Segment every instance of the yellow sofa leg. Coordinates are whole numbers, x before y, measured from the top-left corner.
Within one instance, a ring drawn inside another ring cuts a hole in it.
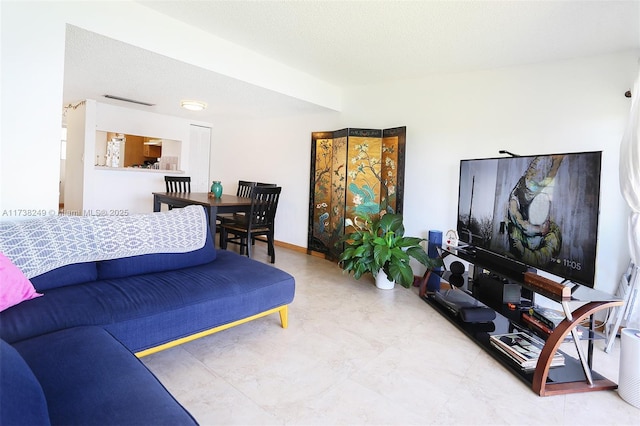
[[[202,337],[207,336],[226,329],[269,315],[279,311],[282,328],[287,328],[288,324],[288,304],[280,307],[271,309],[246,318],[229,323],[185,337],[154,347],[134,353],[139,358],[170,348],[177,346],[184,343],[189,342]]]
[[[286,329],[288,326],[288,305],[284,305],[279,311],[282,328]]]

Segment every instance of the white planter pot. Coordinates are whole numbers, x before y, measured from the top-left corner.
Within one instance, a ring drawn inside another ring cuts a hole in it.
[[[381,269],[378,273],[376,277],[376,287],[380,289],[386,290],[393,289],[395,284],[395,282],[388,280],[386,273]]]

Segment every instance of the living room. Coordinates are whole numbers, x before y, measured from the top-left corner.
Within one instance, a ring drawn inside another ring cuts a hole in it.
[[[239,179],[254,177],[279,183],[284,189],[277,217],[276,240],[302,248],[306,247],[311,132],[349,127],[376,128],[407,126],[407,152],[404,217],[408,234],[426,237],[430,229],[448,230],[455,227],[458,164],[461,159],[497,156],[502,149],[521,154],[603,150],[598,252],[597,289],[615,293],[618,279],[628,264],[627,229],[628,208],[618,189],[619,146],[628,118],[630,100],[623,95],[632,88],[638,71],[640,15],[637,2],[613,2],[612,16],[602,16],[610,26],[594,32],[598,38],[630,26],[634,42],[587,55],[582,52],[544,60],[522,60],[520,64],[448,73],[442,72],[384,83],[361,82],[339,87],[252,52],[135,2],[51,2],[37,4],[38,14],[29,2],[1,2],[2,17],[2,134],[0,203],[3,211],[22,209],[58,209],[60,121],[62,116],[66,25],[72,25],[290,97],[309,108],[300,113],[248,118],[238,117],[198,120],[212,123],[212,149],[210,175],[231,185]],[[237,158],[242,152],[244,169],[228,158]],[[392,67],[382,59],[370,66]],[[477,53],[490,56],[490,49]]]
[[[603,150],[602,189],[597,280],[600,289],[614,292],[618,278],[627,265],[626,230],[627,208],[618,188],[618,152],[631,101],[623,95],[632,88],[637,66],[637,45],[625,50],[525,65],[456,73],[442,73],[384,84],[353,84],[342,89],[299,73],[288,79],[288,96],[296,90],[300,99],[316,106],[298,114],[268,118],[215,120],[212,130],[212,155],[210,175],[231,185],[247,175],[228,159],[243,151],[243,163],[263,180],[278,182],[285,188],[277,222],[276,240],[302,247],[306,246],[308,195],[310,132],[335,129],[347,127],[380,128],[408,126],[404,221],[409,232],[426,238],[428,229],[450,229],[454,225],[457,184],[457,166],[460,159],[497,156],[500,149],[522,154]],[[3,126],[2,209],[36,208],[55,209],[58,203],[59,165],[59,149],[61,88],[64,77],[65,27],[70,24],[187,62],[207,46],[210,52],[191,63],[200,66],[215,59],[214,45],[223,57],[232,56],[221,40],[136,3],[53,3],[40,6],[44,12],[35,17],[26,5],[3,1],[3,38],[7,46],[3,51],[3,103]],[[238,77],[267,88],[282,87],[282,71],[296,72],[279,64],[256,63],[261,71],[241,69]],[[170,27],[180,32],[182,40],[198,40],[182,50],[171,43]],[[634,26],[638,14],[616,11]],[[254,147],[258,140],[269,147],[264,153]],[[241,68],[233,61],[224,66]],[[270,64],[275,74],[264,72]],[[20,179],[20,186],[7,184]]]

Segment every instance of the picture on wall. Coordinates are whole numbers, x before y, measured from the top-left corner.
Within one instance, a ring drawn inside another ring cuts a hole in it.
[[[382,212],[401,213],[403,202],[404,166],[406,126],[384,130],[374,129],[355,129],[351,128],[327,132],[316,132],[312,133],[308,250],[324,254],[327,258],[336,258],[343,249],[335,246],[344,233],[345,219],[357,216],[367,216],[378,215]]]

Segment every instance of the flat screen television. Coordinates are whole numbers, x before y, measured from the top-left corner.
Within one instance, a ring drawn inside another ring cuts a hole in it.
[[[461,243],[470,245],[476,252],[497,257],[503,262],[514,262],[526,267],[545,271],[569,281],[593,287],[595,278],[601,167],[601,151],[590,152],[461,160],[460,169],[457,230]]]

